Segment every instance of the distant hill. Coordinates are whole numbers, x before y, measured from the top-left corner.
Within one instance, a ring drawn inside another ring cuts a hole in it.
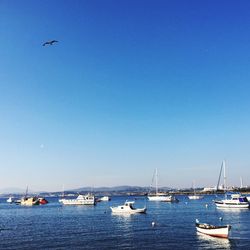
[[[138,191],[142,191],[146,189],[150,189],[147,187],[131,186],[125,185],[123,186],[106,187],[82,187],[77,189],[69,190],[72,191],[76,192],[93,191],[100,192],[100,191],[104,192],[119,191],[132,191],[136,190]]]
[[[139,186],[135,186],[123,185],[122,186],[106,187],[83,187],[75,189],[67,189],[66,188],[65,193],[79,193],[83,192],[106,193],[104,192],[109,193],[111,192],[116,193],[128,192],[127,193],[139,192],[137,193],[145,193],[155,190],[147,186],[143,187]],[[27,190],[23,188],[9,187],[11,188],[6,188],[0,189],[0,194],[4,195],[5,194],[19,194],[23,195],[26,191]],[[63,191],[52,192],[48,191],[44,192],[31,190],[29,188],[28,193],[31,194],[36,194],[40,193],[46,194],[50,193],[51,194],[61,194],[62,192]],[[172,190],[171,188],[167,187],[161,187],[160,186],[159,191],[168,191]]]
[[[123,186],[105,187],[82,187],[77,189],[69,190],[67,191],[80,192],[84,192],[88,191],[97,192],[118,192],[125,191],[130,192],[128,191],[134,192],[132,191],[141,192],[147,192],[150,190],[152,190],[153,189],[147,186],[146,187],[136,186],[123,185]],[[168,187],[167,187],[160,187],[159,190],[166,191],[168,191],[172,189]]]
[[[0,193],[5,194],[11,194],[9,193],[17,194],[21,194],[22,192],[22,194],[26,192],[26,189],[19,188],[13,187],[9,187],[11,188],[6,188],[0,189]]]

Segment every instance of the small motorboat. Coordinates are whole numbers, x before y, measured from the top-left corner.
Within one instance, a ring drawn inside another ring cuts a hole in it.
[[[96,202],[109,201],[112,199],[108,196],[104,196],[102,197],[96,198]]]
[[[146,213],[146,207],[142,208],[136,208],[133,206],[134,202],[135,201],[125,201],[124,205],[122,205],[115,207],[110,207],[113,213],[120,213],[129,214],[142,213]]]
[[[7,203],[12,204],[20,204],[21,202],[21,200],[19,199],[17,199],[13,197],[9,197],[6,201]]]
[[[229,225],[217,226],[205,223],[199,223],[199,222],[196,218],[196,228],[198,232],[204,234],[215,237],[224,238],[228,238],[229,232],[231,230],[231,226]]]
[[[6,201],[8,203],[15,203],[15,199],[14,198],[10,196]]]
[[[48,202],[44,197],[40,197],[38,198],[39,202],[40,205],[44,205],[48,203]]]
[[[100,201],[110,201],[112,199],[108,196],[104,196],[100,198]]]

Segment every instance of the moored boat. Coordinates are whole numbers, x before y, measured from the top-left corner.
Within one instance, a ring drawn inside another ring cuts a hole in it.
[[[6,201],[8,203],[15,203],[15,201],[14,197],[10,196]]]
[[[216,200],[214,201],[216,206],[219,208],[230,208],[245,209],[249,208],[249,203],[248,199],[240,194],[231,194],[231,196],[232,197],[228,198],[227,190],[226,177],[226,166],[225,161],[223,161],[221,166],[219,178],[217,186],[217,191],[218,189],[218,188],[222,171],[224,168],[224,182],[223,187],[225,194],[225,198],[221,200]]]
[[[40,197],[38,198],[39,202],[40,205],[44,205],[48,203],[48,200],[43,197]]]
[[[246,197],[239,194],[232,194],[230,199],[227,198],[227,195],[225,199],[221,200],[216,200],[214,201],[216,206],[219,208],[240,208],[245,209],[249,208],[250,205],[247,198]]]
[[[65,205],[95,205],[95,196],[91,194],[83,195],[80,194],[76,199],[60,199],[59,201]]]
[[[13,197],[9,197],[6,201],[7,203],[11,204],[15,203],[13,204],[20,204],[21,202],[21,200]]]
[[[196,219],[196,227],[197,231],[203,234],[209,235],[214,237],[227,238],[228,238],[229,232],[231,230],[231,226],[229,225],[217,226],[205,223],[199,223],[198,219],[197,221]]]
[[[203,198],[203,196],[199,195],[190,195],[187,197],[191,200],[198,200]]]
[[[23,197],[21,200],[20,204],[25,206],[29,206],[38,205],[40,204],[39,199],[36,197]]]
[[[155,178],[155,193],[149,193],[147,196],[149,201],[153,201],[168,202],[176,202],[179,200],[174,197],[176,196],[171,195],[167,195],[163,193],[158,192],[158,174],[157,169],[156,167],[155,172],[153,177],[153,181]]]
[[[125,201],[124,205],[122,205],[115,207],[110,207],[113,213],[118,213],[129,214],[142,213],[146,213],[146,207],[142,208],[135,208],[134,205],[133,207],[134,201]]]
[[[178,202],[178,200],[175,196],[171,195],[167,195],[159,193],[154,194],[148,195],[148,200],[151,201],[169,202]]]
[[[102,197],[96,198],[96,202],[109,201],[112,199],[108,196],[104,196]]]
[[[198,200],[203,198],[203,196],[201,195],[196,194],[196,191],[194,181],[192,185],[193,185],[193,191],[194,191],[193,195],[189,195],[188,198],[191,200]]]
[[[100,201],[110,201],[112,199],[108,196],[104,196],[100,198]]]

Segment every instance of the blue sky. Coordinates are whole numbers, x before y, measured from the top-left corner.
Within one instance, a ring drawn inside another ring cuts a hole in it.
[[[150,185],[154,169],[158,168],[160,186],[191,187],[193,179],[197,186],[216,186],[222,160],[226,159],[228,170],[228,181],[230,185],[239,185],[241,175],[245,184],[250,184],[249,166],[250,129],[250,30],[249,1],[151,1],[114,0],[62,1],[17,1],[1,0],[0,6],[0,188],[29,186],[33,190],[56,190],[85,186]],[[53,46],[41,46],[49,38],[60,41]]]

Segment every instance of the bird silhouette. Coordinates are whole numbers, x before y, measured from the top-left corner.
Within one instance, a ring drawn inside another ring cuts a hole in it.
[[[52,40],[48,41],[47,40],[44,44],[43,42],[43,46],[49,45],[53,45],[55,43],[59,41],[56,40]]]

